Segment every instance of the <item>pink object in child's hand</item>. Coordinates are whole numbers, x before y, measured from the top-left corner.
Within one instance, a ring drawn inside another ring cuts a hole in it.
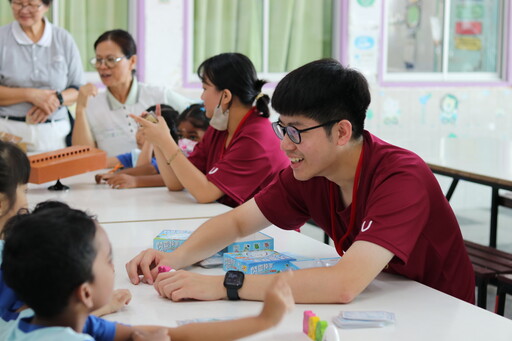
[[[168,266],[159,266],[158,269],[158,273],[161,273],[174,271],[176,270]]]

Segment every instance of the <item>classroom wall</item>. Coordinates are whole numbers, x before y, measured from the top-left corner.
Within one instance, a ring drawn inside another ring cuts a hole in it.
[[[435,139],[472,137],[510,139],[512,132],[512,89],[506,86],[488,87],[393,87],[380,85],[378,77],[381,7],[381,0],[371,1],[349,0],[348,54],[347,59],[350,66],[360,69],[369,79],[373,100],[367,115],[366,128],[375,134],[388,140],[409,139],[418,139],[427,142]],[[146,62],[145,79],[150,83],[170,85],[180,92],[191,97],[200,98],[200,89],[183,88],[182,68],[183,64],[184,0],[151,0],[145,2],[145,31],[146,45],[145,58]],[[451,202],[452,206],[456,209],[490,206],[490,191],[488,187],[461,182],[456,190]],[[368,37],[367,41],[373,41],[373,45],[363,47],[355,43],[358,37]],[[449,185],[449,179],[440,177],[440,183],[445,190]]]
[[[379,81],[379,64],[382,58],[380,48],[382,12],[382,0],[371,1],[367,0],[349,0],[348,64],[362,71],[370,81],[372,96],[372,103],[367,113],[366,128],[378,136],[395,141],[403,140],[408,141],[419,140],[425,144],[445,138],[455,139],[462,138],[472,138],[509,140],[512,135],[512,101],[506,100],[512,96],[512,89],[507,86],[413,86],[401,87],[383,86]],[[482,207],[490,207],[491,189],[486,186],[460,182],[450,202],[455,210]],[[437,177],[445,192],[452,180],[445,177]]]

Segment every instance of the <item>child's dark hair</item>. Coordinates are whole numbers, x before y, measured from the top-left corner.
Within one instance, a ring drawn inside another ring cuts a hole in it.
[[[268,95],[263,95],[259,96],[266,81],[258,79],[255,67],[248,57],[239,53],[223,53],[206,59],[198,68],[197,73],[203,83],[207,80],[219,90],[229,89],[244,105],[251,105],[256,99],[256,107],[263,117],[269,117],[269,106],[270,99]]]
[[[170,130],[171,135],[175,142],[178,142],[178,129],[177,129],[179,118],[179,113],[174,108],[170,106],[165,104],[161,104],[161,114]],[[147,112],[151,111],[156,112],[156,104],[146,109]]]
[[[17,146],[9,142],[0,141],[0,193],[4,194],[7,198],[8,206],[6,210],[2,210],[3,215],[7,214],[13,207],[16,201],[16,192],[18,185],[22,185],[28,183],[30,172],[30,163],[24,152]]]
[[[95,244],[96,224],[95,220],[83,211],[72,209],[67,205],[60,202],[50,201],[38,204],[32,213],[19,214],[13,217],[6,223],[4,231],[5,243],[3,253],[2,270],[6,284],[30,307],[34,310],[36,315],[46,318],[51,318],[61,313],[67,306],[74,290],[82,284],[94,280],[92,267],[97,253]]]
[[[191,123],[193,127],[206,131],[209,126],[209,120],[206,116],[205,110],[203,104],[192,104],[183,111],[180,115],[178,119],[178,126],[182,122],[186,121]]]
[[[335,120],[348,120],[352,123],[353,138],[358,138],[363,133],[366,111],[371,101],[371,97],[367,81],[361,73],[353,69],[342,66],[339,62],[333,59],[322,59],[307,64],[289,73],[279,82],[272,96],[272,106],[280,115],[287,116],[302,115],[312,119],[321,124]],[[324,127],[329,135],[332,126]]]

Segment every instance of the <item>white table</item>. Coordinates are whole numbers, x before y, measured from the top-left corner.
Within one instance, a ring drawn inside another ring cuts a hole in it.
[[[51,191],[47,189],[55,181],[42,184],[28,184],[28,196],[29,206],[33,207],[39,202],[51,199],[65,202],[75,208],[86,210],[97,217],[101,223],[171,219],[207,218],[229,211],[230,207],[218,203],[198,204],[192,196],[186,191],[176,192],[170,192],[164,187],[141,188],[125,189],[120,190],[111,188],[106,184],[95,184],[94,175],[103,171],[95,171],[63,179],[62,183],[70,187],[68,191]]]
[[[386,340],[394,341],[407,340],[445,340],[449,341],[460,340],[512,340],[512,321],[410,280],[382,273],[366,290],[351,303],[346,305],[330,304],[319,305],[315,304],[299,305],[275,328],[244,339],[247,340],[310,340],[302,332],[302,315],[304,310],[313,310],[321,319],[329,321],[342,310],[384,310],[396,313],[396,325],[374,329],[343,330],[339,329],[341,340],[357,341]],[[133,295],[132,302],[121,311],[105,318],[129,324],[145,324],[175,326],[177,320],[204,318],[241,317],[257,314],[260,310],[263,303],[246,301],[182,302],[176,303],[159,297],[153,287],[148,285],[132,286],[124,268],[125,263],[142,250],[152,246],[152,240],[161,230],[170,228],[192,230],[206,220],[203,219],[132,223],[103,224],[112,242],[116,269],[116,288],[130,288]],[[275,251],[288,252],[309,257],[327,258],[337,256],[335,249],[294,231],[284,231],[274,227],[268,227],[264,232],[275,238]],[[213,274],[223,274],[221,269],[205,269],[193,267],[192,271]]]

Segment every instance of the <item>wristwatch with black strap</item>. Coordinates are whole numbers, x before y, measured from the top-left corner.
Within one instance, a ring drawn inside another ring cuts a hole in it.
[[[57,98],[58,98],[60,105],[61,106],[63,105],[64,101],[63,97],[61,93],[62,92],[56,91],[55,93]]]
[[[229,271],[225,274],[224,283],[224,287],[225,287],[227,291],[227,295],[229,300],[239,300],[240,298],[238,294],[238,290],[243,286],[244,278],[244,273],[239,271]]]

